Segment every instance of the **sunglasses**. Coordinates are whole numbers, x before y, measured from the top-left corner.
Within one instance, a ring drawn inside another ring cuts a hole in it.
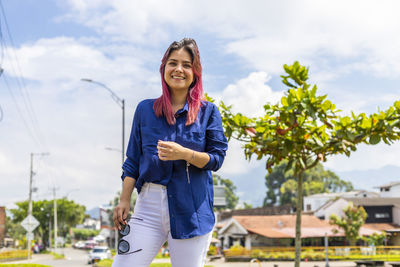
[[[134,250],[136,251],[129,252],[130,248],[129,242],[122,238],[126,236],[130,233],[130,225],[128,224],[126,225],[124,225],[122,229],[119,232],[121,238],[118,243],[118,254],[121,255],[127,255],[135,253],[140,251],[143,249]]]

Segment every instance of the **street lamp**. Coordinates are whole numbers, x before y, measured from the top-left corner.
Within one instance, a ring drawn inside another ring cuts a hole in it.
[[[121,152],[122,156],[122,164],[124,163],[125,155],[125,100],[119,97],[108,87],[104,84],[100,82],[95,81],[91,79],[82,78],[81,81],[92,83],[96,84],[104,88],[109,92],[111,93],[111,96],[116,103],[122,108],[122,148]],[[115,233],[115,250],[117,250],[117,240],[118,234],[116,228]],[[116,150],[109,148],[105,148],[111,150]]]
[[[104,88],[109,92],[111,93],[111,96],[114,101],[121,107],[122,111],[122,151],[121,149],[122,155],[122,164],[124,163],[125,155],[125,100],[119,97],[108,87],[104,84],[100,82],[95,81],[91,79],[82,78],[81,81],[92,83],[96,84]]]

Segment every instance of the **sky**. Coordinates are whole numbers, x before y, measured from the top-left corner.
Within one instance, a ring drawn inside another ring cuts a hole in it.
[[[127,145],[133,114],[138,102],[144,99],[158,97],[161,92],[159,69],[161,58],[171,42],[187,37],[195,38],[201,53],[204,90],[215,99],[233,105],[233,109],[249,116],[261,116],[264,104],[278,102],[285,90],[280,78],[283,73],[283,64],[290,64],[297,60],[310,68],[310,82],[318,85],[318,94],[325,94],[342,111],[341,115],[349,115],[351,111],[370,113],[386,109],[400,98],[400,18],[397,13],[400,8],[399,1],[343,0],[288,1],[256,0],[187,1],[85,0],[1,0],[0,26],[1,30],[1,44],[0,67],[5,70],[0,78],[0,206],[15,208],[15,202],[27,200],[29,191],[30,153],[36,153],[33,158],[34,186],[33,200],[52,199],[54,187],[57,197],[66,197],[84,205],[89,209],[109,202],[121,188],[121,108],[104,88],[96,84],[80,81],[85,78],[103,83],[126,102],[125,141]],[[241,201],[260,206],[265,195],[265,160],[245,160],[240,143],[231,140],[225,162],[218,174],[234,181]],[[337,173],[366,172],[392,166],[391,176],[398,178],[400,144],[372,146],[361,145],[351,157],[339,156],[329,158],[323,166]],[[358,188],[371,188],[370,184],[357,184]],[[50,153],[44,157],[39,153]]]

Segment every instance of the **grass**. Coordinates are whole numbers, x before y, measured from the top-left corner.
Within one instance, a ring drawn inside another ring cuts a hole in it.
[[[27,263],[29,264],[0,264],[0,267],[50,267],[52,266],[37,264],[31,264]]]
[[[108,259],[106,259],[97,263],[96,266],[101,267],[110,267],[112,264],[112,260]],[[153,263],[148,267],[171,267],[171,264],[169,263]],[[205,267],[214,267],[212,266],[206,265]]]
[[[62,259],[66,258],[65,257],[65,255],[64,254],[60,254],[51,252],[51,255],[53,255],[53,259],[57,260]]]

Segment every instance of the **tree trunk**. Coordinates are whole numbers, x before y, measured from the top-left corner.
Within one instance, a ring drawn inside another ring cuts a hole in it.
[[[297,180],[298,184],[297,189],[297,194],[296,215],[296,229],[295,248],[295,267],[300,267],[301,255],[301,218],[303,202],[303,171],[300,171],[298,175],[298,179]]]

